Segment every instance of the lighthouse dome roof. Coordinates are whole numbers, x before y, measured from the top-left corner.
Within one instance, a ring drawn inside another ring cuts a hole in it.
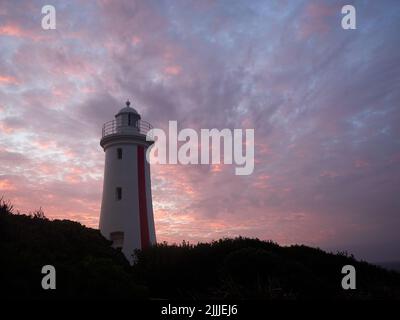
[[[115,115],[117,116],[121,114],[127,113],[131,113],[139,115],[139,114],[136,109],[135,109],[131,107],[130,108],[130,104],[129,99],[126,103],[126,107],[123,108],[119,110],[119,112]]]

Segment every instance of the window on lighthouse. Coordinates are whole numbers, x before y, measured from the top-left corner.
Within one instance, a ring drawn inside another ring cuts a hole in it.
[[[122,159],[122,148],[117,148],[117,159]]]
[[[121,187],[117,187],[116,190],[116,200],[121,200],[122,198],[122,189]]]

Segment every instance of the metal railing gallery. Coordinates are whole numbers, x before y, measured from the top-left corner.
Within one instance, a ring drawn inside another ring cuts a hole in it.
[[[152,126],[150,123],[142,120],[137,120],[135,124],[131,125],[125,124],[126,123],[122,123],[119,121],[114,120],[107,122],[103,125],[102,132],[102,138],[103,138],[109,135],[116,134],[136,134],[147,135],[148,131],[154,128]],[[149,138],[153,138],[151,134]]]

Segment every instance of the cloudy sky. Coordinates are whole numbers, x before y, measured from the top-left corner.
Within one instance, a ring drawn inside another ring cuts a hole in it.
[[[194,242],[239,235],[270,239],[281,244],[303,243],[331,250],[348,250],[360,258],[376,261],[400,259],[400,6],[398,1],[210,1],[131,1],[14,1],[0,0],[0,194],[23,213],[42,207],[48,217],[72,219],[97,229],[101,197],[104,154],[99,144],[102,123],[111,120],[128,97],[145,120],[160,128],[167,128],[168,120],[177,120],[179,128],[255,128],[255,170],[251,176],[235,176],[233,165],[153,165],[152,182],[156,229],[158,241],[179,242],[184,239]],[[341,6],[352,3],[357,9],[357,30],[342,30],[341,25]],[[51,3],[56,9],[56,30],[42,30],[41,7]]]

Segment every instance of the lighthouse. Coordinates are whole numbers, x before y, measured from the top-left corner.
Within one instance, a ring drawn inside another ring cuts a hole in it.
[[[105,153],[105,161],[103,190],[99,228],[103,236],[112,241],[112,246],[121,250],[132,264],[134,250],[148,247],[156,242],[152,203],[150,171],[150,166],[146,158],[146,150],[152,145],[153,141],[146,141],[146,135],[152,127],[148,122],[142,120],[140,115],[130,104],[129,99],[124,107],[115,115],[115,119],[103,125],[100,144]]]

